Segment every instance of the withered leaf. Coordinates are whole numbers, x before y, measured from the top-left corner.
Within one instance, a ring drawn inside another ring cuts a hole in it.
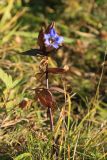
[[[37,88],[36,90],[35,88],[36,95],[40,102],[44,107],[47,107],[52,108],[53,111],[55,106],[55,101],[53,97],[51,92],[47,89],[43,88]]]
[[[19,104],[19,108],[24,109],[26,109],[31,106],[32,102],[30,99],[26,98],[24,98]]]
[[[82,76],[82,73],[78,68],[74,67],[70,67],[70,70],[69,71],[74,74],[78,76]]]
[[[58,74],[62,74],[66,72],[66,70],[62,68],[48,68],[48,73]]]
[[[27,119],[22,119],[24,118],[19,119],[19,117],[17,120],[17,118],[13,120],[4,120],[1,125],[1,128],[5,128],[10,127],[22,122],[27,122],[28,124],[29,120]]]
[[[100,32],[100,35],[101,39],[107,40],[107,31],[104,31],[104,30]]]
[[[50,87],[50,91],[55,92],[53,91],[58,92],[65,94],[66,92],[61,88],[54,86],[52,87]]]
[[[36,80],[40,82],[43,78],[45,73],[44,72],[40,72],[36,74]]]
[[[47,64],[48,64],[48,60],[45,58],[41,60],[40,63],[39,68],[40,72],[45,72]]]

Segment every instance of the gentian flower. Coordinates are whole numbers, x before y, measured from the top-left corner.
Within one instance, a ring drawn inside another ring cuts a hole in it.
[[[57,49],[61,46],[64,39],[56,33],[55,28],[55,24],[53,21],[51,24],[46,27],[42,27],[39,33],[37,42],[39,46],[39,48],[35,49],[31,49],[26,51],[21,54],[25,55],[29,55],[32,56],[41,55],[46,56],[50,53],[56,49]]]
[[[48,26],[48,27],[44,29],[43,27],[39,33],[38,39],[38,43],[40,47],[40,50],[44,52],[45,53],[47,53],[59,48],[64,40],[62,36],[60,36],[56,33],[54,25],[56,24],[53,22]]]
[[[59,36],[58,35],[56,32],[54,28],[51,28],[49,32],[50,33],[44,34],[45,44],[47,47],[52,47],[56,49],[58,49],[60,45],[61,45],[63,41],[63,37]]]

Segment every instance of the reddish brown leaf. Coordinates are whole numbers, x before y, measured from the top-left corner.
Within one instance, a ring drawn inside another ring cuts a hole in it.
[[[38,88],[35,90],[37,97],[42,105],[46,107],[50,107],[50,108],[54,109],[55,105],[55,102],[51,92],[47,89],[43,88]]]
[[[45,33],[48,33],[50,30],[51,29],[55,27],[55,22],[53,22],[46,28]]]
[[[38,49],[32,49],[22,52],[21,53],[22,55],[27,56],[34,56],[41,55],[45,55],[45,54],[42,50]]]
[[[44,50],[45,46],[44,45],[44,29],[42,28],[39,33],[38,38],[38,45],[39,45],[41,50]]]
[[[31,102],[32,104],[31,100],[30,100],[26,98],[25,98],[19,103],[19,107],[22,109],[26,109],[31,106]]]
[[[58,74],[62,74],[66,72],[66,70],[62,68],[48,68],[48,73]]]

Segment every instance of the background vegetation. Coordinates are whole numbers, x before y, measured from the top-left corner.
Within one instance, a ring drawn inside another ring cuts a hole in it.
[[[65,160],[107,160],[107,63],[106,59],[107,37],[107,0],[92,0],[88,1],[84,0],[41,0],[37,1],[31,0],[0,0],[0,85],[0,160],[48,160],[52,159]],[[54,118],[55,128],[53,134],[49,130],[49,122],[47,119],[46,111],[37,101],[35,97],[35,93],[33,89],[40,85],[41,81],[45,84],[38,74],[38,69],[40,61],[43,58],[40,56],[36,57],[24,56],[20,53],[32,48],[37,48],[37,37],[41,26],[51,23],[50,22],[55,20],[57,30],[64,38],[64,46],[56,53],[50,56],[49,61],[49,65],[52,67],[62,67],[69,68],[69,71],[64,75],[49,75],[49,85],[62,88],[60,93],[54,93],[57,104],[57,109],[54,114]],[[65,91],[67,91],[67,95],[65,95]]]

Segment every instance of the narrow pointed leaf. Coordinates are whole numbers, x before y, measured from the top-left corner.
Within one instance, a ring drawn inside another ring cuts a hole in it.
[[[39,45],[41,50],[45,50],[44,37],[44,29],[42,28],[39,33],[38,38],[38,45]]]
[[[50,87],[50,91],[55,92],[59,92],[65,94],[66,93],[62,88],[56,87]]]
[[[32,155],[29,153],[23,153],[19,155],[13,160],[28,160],[26,159],[32,160]]]
[[[48,33],[50,30],[51,29],[55,26],[55,22],[52,22],[47,28],[45,31],[45,33]]]
[[[66,70],[62,68],[48,68],[48,73],[58,74],[62,74],[66,72]]]
[[[45,54],[42,50],[38,49],[31,49],[29,50],[28,50],[24,52],[20,53],[23,55],[34,56],[41,55],[45,55]]]

